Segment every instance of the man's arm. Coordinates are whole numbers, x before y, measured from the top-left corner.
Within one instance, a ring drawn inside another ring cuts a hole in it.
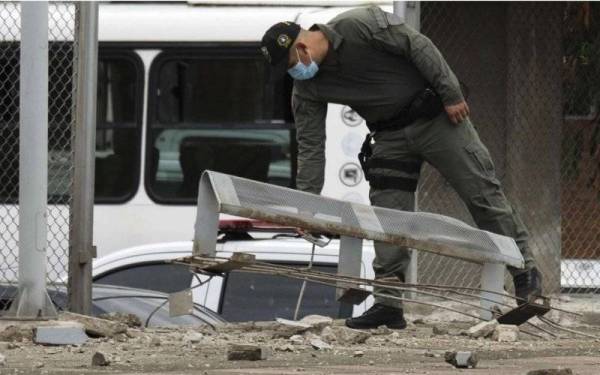
[[[380,30],[372,35],[378,46],[389,52],[405,57],[412,61],[424,77],[433,87],[440,96],[448,114],[455,123],[459,122],[467,116],[469,111],[460,88],[459,81],[437,48],[430,39],[407,25],[400,18],[393,14],[374,9],[374,14]]]
[[[325,158],[325,142],[326,138],[325,127],[325,121],[327,109],[327,103],[320,102],[309,100],[300,96],[295,88],[292,97],[292,107],[297,131],[296,135],[298,146],[298,167],[296,181],[297,189],[317,194],[321,192],[324,182]]]

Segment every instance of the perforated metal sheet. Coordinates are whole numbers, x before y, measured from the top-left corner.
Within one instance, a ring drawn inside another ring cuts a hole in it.
[[[522,267],[523,259],[513,239],[474,228],[458,220],[441,215],[421,212],[408,212],[369,206],[343,201],[210,171],[203,173],[201,185],[209,182],[216,197],[220,212],[282,224],[296,226],[306,229],[387,242],[478,263],[503,263],[516,267]]]

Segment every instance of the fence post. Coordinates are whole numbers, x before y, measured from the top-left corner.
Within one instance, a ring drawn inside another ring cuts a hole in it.
[[[404,19],[407,25],[420,32],[420,3],[417,1],[393,1],[393,13],[399,17]],[[414,250],[411,250],[411,260],[407,270],[406,279],[407,283],[415,284],[418,283],[418,251]],[[418,189],[415,193],[415,211],[418,211]],[[416,294],[412,292],[406,292],[407,296],[410,298],[417,298]]]
[[[91,311],[92,283],[92,259],[96,256],[93,244],[93,216],[94,194],[95,154],[97,75],[98,45],[98,2],[82,2],[77,4],[76,19],[80,21],[76,37],[79,44],[77,52],[77,76],[76,119],[74,127],[74,171],[73,194],[71,210],[69,265],[68,287],[69,311],[90,315]]]
[[[19,288],[18,295],[12,305],[8,315],[19,319],[46,318],[57,316],[56,311],[46,291],[47,208],[48,142],[48,2],[21,2],[20,92],[19,179]]]

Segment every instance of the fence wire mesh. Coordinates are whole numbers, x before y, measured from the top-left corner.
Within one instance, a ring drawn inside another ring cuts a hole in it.
[[[494,159],[498,176],[510,201],[525,223],[530,233],[529,244],[544,277],[544,286],[547,293],[558,293],[561,287],[596,292],[600,290],[600,128],[598,109],[600,94],[600,3],[449,3],[423,2],[421,6],[421,31],[433,40],[466,87],[473,121]],[[433,168],[426,168],[419,189],[419,209],[451,215],[473,224],[464,205],[446,181]],[[424,253],[419,259],[419,281],[476,286],[478,282],[479,267],[473,265]]]
[[[49,3],[48,25],[49,54],[48,115],[48,185],[47,280],[50,288],[55,288],[67,275],[69,240],[69,222],[73,168],[71,143],[72,139],[71,129],[73,125],[74,117],[76,66],[76,4],[61,2]],[[21,13],[19,2],[3,2],[0,6],[0,254],[0,314],[9,307],[17,292],[18,278],[18,241],[19,157],[19,98]]]

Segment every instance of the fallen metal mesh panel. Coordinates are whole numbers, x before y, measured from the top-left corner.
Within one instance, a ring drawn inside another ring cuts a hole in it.
[[[210,171],[206,171],[201,178],[209,180],[220,206],[220,212],[269,221],[274,223],[298,226],[307,229],[387,242],[479,263],[492,262],[521,267],[523,259],[513,239],[477,229],[455,219],[432,213],[398,211],[332,199],[317,195]]]

